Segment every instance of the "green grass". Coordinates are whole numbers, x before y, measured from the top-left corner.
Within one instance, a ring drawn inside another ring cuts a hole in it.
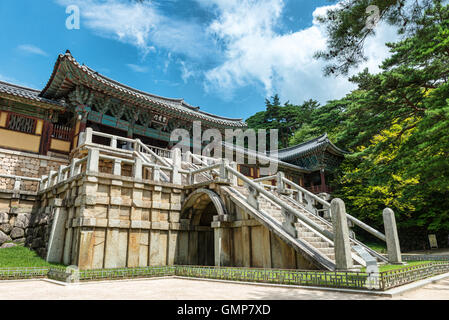
[[[379,253],[383,254],[387,253],[387,249],[385,245],[386,244],[373,243],[365,242],[365,246],[366,245],[373,250]]]
[[[39,267],[58,266],[58,264],[52,264],[47,262],[43,259],[37,255],[37,253],[25,247],[21,246],[16,246],[16,247],[0,249],[0,268],[15,267]]]
[[[379,267],[379,271],[381,272],[395,270],[402,269],[414,266],[421,265],[433,262],[436,262],[434,261],[408,261],[406,265],[393,265],[389,264],[385,265],[380,265]],[[361,271],[361,272],[365,272],[366,268],[362,268]]]

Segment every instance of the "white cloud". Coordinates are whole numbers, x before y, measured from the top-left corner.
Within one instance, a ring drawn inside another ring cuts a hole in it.
[[[106,0],[55,0],[60,4],[65,6],[70,5],[76,5],[80,8],[81,20],[81,28],[86,27],[93,30],[98,34],[105,37],[109,37],[135,46],[141,50],[144,56],[150,52],[160,48],[168,50],[173,53],[185,55],[189,58],[198,58],[205,53],[209,53],[213,51],[210,46],[206,45],[206,39],[201,25],[191,21],[173,19],[160,13],[157,6],[150,1],[146,1],[142,3],[132,1]]]
[[[277,23],[282,22],[282,0],[265,0],[256,2],[249,0],[225,2],[221,0],[207,0],[215,3],[220,16],[210,24],[209,31],[219,35],[226,43],[225,53],[226,59],[222,64],[206,72],[206,87],[209,91],[222,90],[228,98],[237,88],[250,84],[262,84],[267,96],[279,93],[283,99],[287,99],[295,103],[300,103],[307,99],[313,98],[323,102],[328,100],[342,97],[352,89],[353,85],[344,77],[334,78],[324,78],[322,70],[326,62],[313,59],[314,53],[326,48],[326,36],[324,28],[317,21],[316,16],[323,14],[332,6],[320,7],[315,10],[313,22],[311,27],[293,33],[283,34],[278,34],[274,31]],[[392,28],[380,24],[375,38],[367,40],[366,53],[369,58],[358,70],[368,67],[371,72],[376,72],[381,61],[388,55],[388,50],[383,44],[396,38]],[[202,2],[206,0],[196,0]]]
[[[80,7],[81,17],[81,28],[86,27],[105,37],[110,37],[139,48],[145,57],[150,51],[163,49],[169,52],[162,70],[166,72],[172,58],[180,68],[182,81],[186,82],[193,78],[203,79],[205,90],[218,96],[231,98],[237,89],[248,86],[253,86],[264,92],[267,97],[277,92],[284,99],[296,104],[313,97],[321,102],[342,97],[354,87],[345,77],[336,78],[324,78],[322,70],[326,63],[313,58],[314,53],[326,48],[326,35],[323,26],[319,25],[316,16],[325,13],[330,6],[317,7],[313,14],[313,21],[310,27],[290,33],[279,33],[277,29],[292,12],[285,12],[285,0],[194,0],[213,17],[206,22],[170,16],[161,12],[157,6],[150,1],[141,4],[136,2],[115,0],[55,0],[62,5],[75,4]],[[372,73],[378,71],[378,66],[389,53],[383,43],[397,39],[393,28],[381,24],[377,29],[377,37],[367,40],[366,55],[370,58],[359,69],[368,67]],[[144,71],[138,65],[127,65],[136,72]]]
[[[126,64],[126,66],[130,68],[133,71],[139,73],[147,73],[148,71],[148,67],[136,65],[137,64]]]
[[[23,44],[16,47],[21,51],[30,54],[32,54],[44,56],[48,56],[48,54],[44,51],[38,47],[30,44]]]

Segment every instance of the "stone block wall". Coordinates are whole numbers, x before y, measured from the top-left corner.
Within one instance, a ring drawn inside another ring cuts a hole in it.
[[[173,265],[177,249],[177,238],[180,225],[179,218],[183,196],[181,186],[165,183],[157,183],[104,173],[96,174],[81,174],[44,191],[40,196],[40,207],[42,212],[50,215],[52,223],[52,230],[47,244],[49,261],[72,265],[77,265],[81,269],[91,269],[148,266]]]
[[[36,209],[36,196],[29,194],[20,194],[4,191],[0,191],[0,246],[4,245],[7,242],[11,242],[19,244],[25,243],[27,239],[31,239],[33,233],[32,230],[33,227],[32,214]]]
[[[22,152],[8,150],[0,148],[0,174],[13,175],[27,177],[39,178],[43,175],[47,175],[50,170],[58,170],[59,166],[68,164],[68,159],[58,158],[45,156]],[[7,178],[0,178],[0,190],[12,190],[14,186],[14,180]],[[22,181],[21,188],[22,191],[36,191],[37,186],[37,182],[27,181]]]

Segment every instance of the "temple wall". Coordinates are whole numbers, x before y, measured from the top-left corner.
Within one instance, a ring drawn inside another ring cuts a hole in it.
[[[179,227],[179,213],[181,208],[182,190],[179,185],[163,183],[153,183],[146,180],[136,180],[129,177],[115,176],[104,172],[94,175],[78,175],[45,191],[40,197],[40,207],[42,212],[51,212],[52,220],[52,230],[47,245],[49,261],[72,265],[78,265],[80,269],[89,269],[169,265],[173,265],[177,248],[177,239]]]
[[[23,152],[9,150],[0,148],[0,174],[21,176],[26,177],[40,178],[42,175],[46,175],[51,170],[58,170],[60,165],[67,165],[69,161],[65,159],[39,155]],[[14,180],[7,178],[0,178],[0,189],[5,190],[12,190],[14,185]],[[21,191],[36,191],[37,182],[27,181],[23,181],[21,187]]]

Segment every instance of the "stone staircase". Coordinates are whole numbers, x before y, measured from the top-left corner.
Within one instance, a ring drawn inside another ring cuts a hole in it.
[[[305,223],[299,222],[294,224],[297,231],[297,238],[308,243],[315,248],[321,253],[335,263],[335,256],[332,241],[325,240],[324,236],[320,235],[311,228],[305,225]],[[281,224],[285,222],[285,219],[281,211],[281,209],[268,200],[263,196],[258,196],[259,210],[260,210],[269,215]],[[332,227],[325,223],[320,219],[305,209],[295,205],[295,209],[302,214],[306,216],[325,230],[327,230],[332,233],[333,232]],[[233,188],[241,193],[244,197],[248,197],[249,192],[247,188],[238,186]]]

